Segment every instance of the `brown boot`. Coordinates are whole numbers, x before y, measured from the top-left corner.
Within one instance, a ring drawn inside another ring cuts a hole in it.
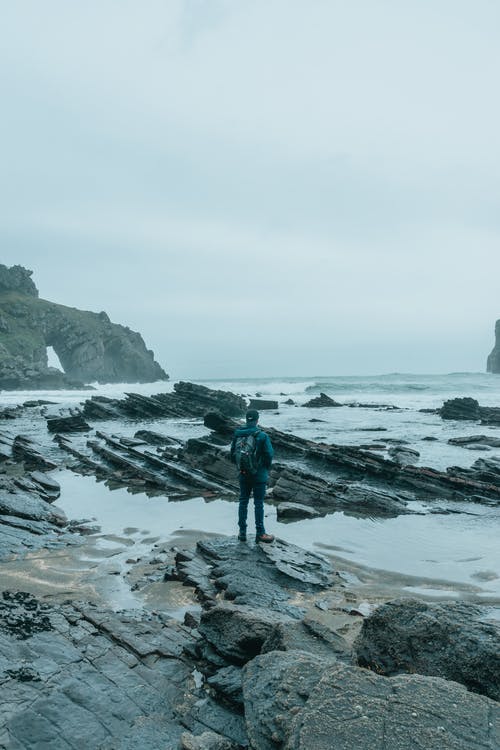
[[[264,533],[265,534],[258,535],[255,540],[257,544],[258,543],[262,542],[265,543],[269,543],[273,542],[275,538],[274,536],[270,534]]]

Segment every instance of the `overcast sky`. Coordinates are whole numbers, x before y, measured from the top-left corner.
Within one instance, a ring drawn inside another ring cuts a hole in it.
[[[162,365],[174,377],[230,377],[484,370],[500,308],[500,99],[500,4],[494,0],[90,0],[0,0],[0,146],[0,262],[31,267],[42,298],[81,308],[108,312],[112,320],[140,331]]]

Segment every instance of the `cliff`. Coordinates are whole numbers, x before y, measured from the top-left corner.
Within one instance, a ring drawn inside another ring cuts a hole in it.
[[[151,382],[168,379],[168,376],[155,360],[153,352],[147,349],[141,335],[124,326],[112,323],[105,312],[96,313],[84,311],[40,299],[36,287],[31,278],[32,272],[20,266],[7,267],[0,264],[0,389],[63,388],[96,381],[102,383],[125,382]],[[61,361],[64,372],[48,366],[47,349],[51,345]]]
[[[496,374],[500,374],[500,320],[497,320],[495,327],[495,343],[494,347],[487,360],[487,372],[495,373]]]

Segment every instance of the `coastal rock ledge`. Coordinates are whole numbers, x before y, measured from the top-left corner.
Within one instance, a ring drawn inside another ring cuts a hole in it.
[[[495,330],[495,343],[494,347],[487,360],[487,372],[495,374],[500,374],[500,319],[496,321]]]
[[[33,272],[18,265],[9,268],[0,264],[0,389],[58,388],[77,387],[93,381],[104,383],[124,382],[129,383],[167,380],[168,376],[155,360],[153,352],[147,348],[140,334],[124,326],[112,323],[105,312],[96,313],[80,310],[40,299],[37,288],[31,278]],[[65,372],[48,366],[47,347],[53,347]]]

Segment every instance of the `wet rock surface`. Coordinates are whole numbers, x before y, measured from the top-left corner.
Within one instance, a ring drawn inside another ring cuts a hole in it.
[[[381,677],[360,668],[316,660],[301,652],[290,652],[284,656],[275,652],[257,657],[244,668],[243,691],[245,699],[247,729],[252,747],[261,750],[273,750],[277,747],[289,750],[338,750],[413,750],[417,748],[442,748],[449,750],[496,748],[500,740],[500,706],[490,699],[472,694],[459,685],[439,679],[419,676]]]

